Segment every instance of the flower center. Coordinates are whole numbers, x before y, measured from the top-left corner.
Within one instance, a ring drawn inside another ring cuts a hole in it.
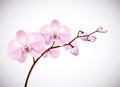
[[[26,46],[25,45],[24,49],[27,53],[28,52],[30,51],[30,47]]]
[[[53,36],[54,40],[55,39],[57,38],[57,34],[55,33]]]

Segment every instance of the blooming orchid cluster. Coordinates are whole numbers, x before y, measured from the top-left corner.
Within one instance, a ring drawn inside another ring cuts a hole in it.
[[[33,57],[34,61],[32,66],[31,67],[25,82],[25,87],[27,87],[27,83],[30,75],[35,65],[41,57],[42,57],[46,58],[48,55],[52,58],[55,58],[59,56],[60,54],[60,47],[64,47],[66,50],[70,50],[70,53],[76,56],[79,54],[79,51],[77,47],[77,42],[75,40],[79,38],[84,41],[87,41],[92,42],[96,41],[96,37],[91,35],[97,32],[102,33],[106,33],[107,31],[102,29],[102,27],[100,27],[92,33],[88,34],[85,32],[80,30],[75,38],[72,39],[70,28],[64,25],[60,25],[58,21],[57,20],[53,20],[51,23],[51,24],[44,25],[40,30],[39,32],[32,32],[28,34],[23,30],[21,30],[17,31],[16,35],[16,39],[13,40],[9,43],[7,48],[8,54],[11,58],[20,62],[21,63],[25,62],[27,55],[31,55]]]
[[[32,57],[37,58],[41,55],[39,54],[41,54],[53,44],[53,42],[55,42],[54,46],[62,45],[70,41],[71,39],[71,32],[69,27],[68,29],[68,27],[64,25],[60,25],[58,21],[57,20],[53,20],[49,26],[49,24],[44,26],[41,28],[39,33],[33,32],[28,34],[23,30],[19,30],[16,34],[16,39],[12,40],[8,45],[8,52],[9,56],[15,60],[16,60],[22,63],[26,60],[28,54],[30,54]],[[52,49],[45,53],[43,57],[47,57],[48,55],[52,58],[54,58],[58,57],[60,53],[60,49],[58,48],[54,49]],[[78,50],[76,46],[75,49],[71,49],[71,53],[75,55],[78,55]],[[65,47],[66,49],[69,47]]]

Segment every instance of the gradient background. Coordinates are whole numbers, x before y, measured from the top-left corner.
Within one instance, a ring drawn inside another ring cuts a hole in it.
[[[78,40],[79,56],[74,56],[68,51],[61,49],[61,54],[58,59],[45,58],[47,59],[41,58],[41,59],[34,69],[29,80],[28,87],[120,87],[120,37],[120,0],[87,0],[89,1],[83,0],[37,0],[39,1],[31,0],[0,0],[0,87],[23,87],[26,76],[32,63],[32,58],[28,57],[26,62],[22,64],[9,58],[6,51],[6,48],[9,41],[15,38],[15,34],[19,29],[23,29],[28,32],[34,31],[38,32],[41,27],[46,24],[51,22],[54,18],[60,21],[60,23],[66,25],[70,27],[74,38],[75,34],[76,35],[78,30],[84,30],[89,33],[97,29],[97,27],[102,26],[110,32],[103,34],[95,34],[97,37],[97,41],[93,43],[85,42]]]

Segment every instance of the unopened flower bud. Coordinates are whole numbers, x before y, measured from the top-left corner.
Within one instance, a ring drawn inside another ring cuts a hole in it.
[[[77,56],[79,53],[79,51],[77,47],[75,45],[74,47],[70,49],[70,51],[73,55]]]
[[[82,32],[84,33],[80,33],[82,34],[80,35],[84,37],[79,37],[84,41],[88,41],[87,37],[88,37],[86,32]]]
[[[99,27],[97,30],[97,32],[104,33],[109,32],[107,30],[103,30],[103,27]]]
[[[100,27],[96,30],[99,32],[103,30],[103,27]]]
[[[93,42],[95,42],[97,38],[94,36],[89,36],[88,39],[88,41]]]

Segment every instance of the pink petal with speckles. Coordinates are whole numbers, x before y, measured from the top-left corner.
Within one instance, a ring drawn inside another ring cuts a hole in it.
[[[27,33],[24,31],[23,30],[19,30],[16,34],[16,38],[21,44],[25,45],[27,42],[28,36],[27,38]]]

